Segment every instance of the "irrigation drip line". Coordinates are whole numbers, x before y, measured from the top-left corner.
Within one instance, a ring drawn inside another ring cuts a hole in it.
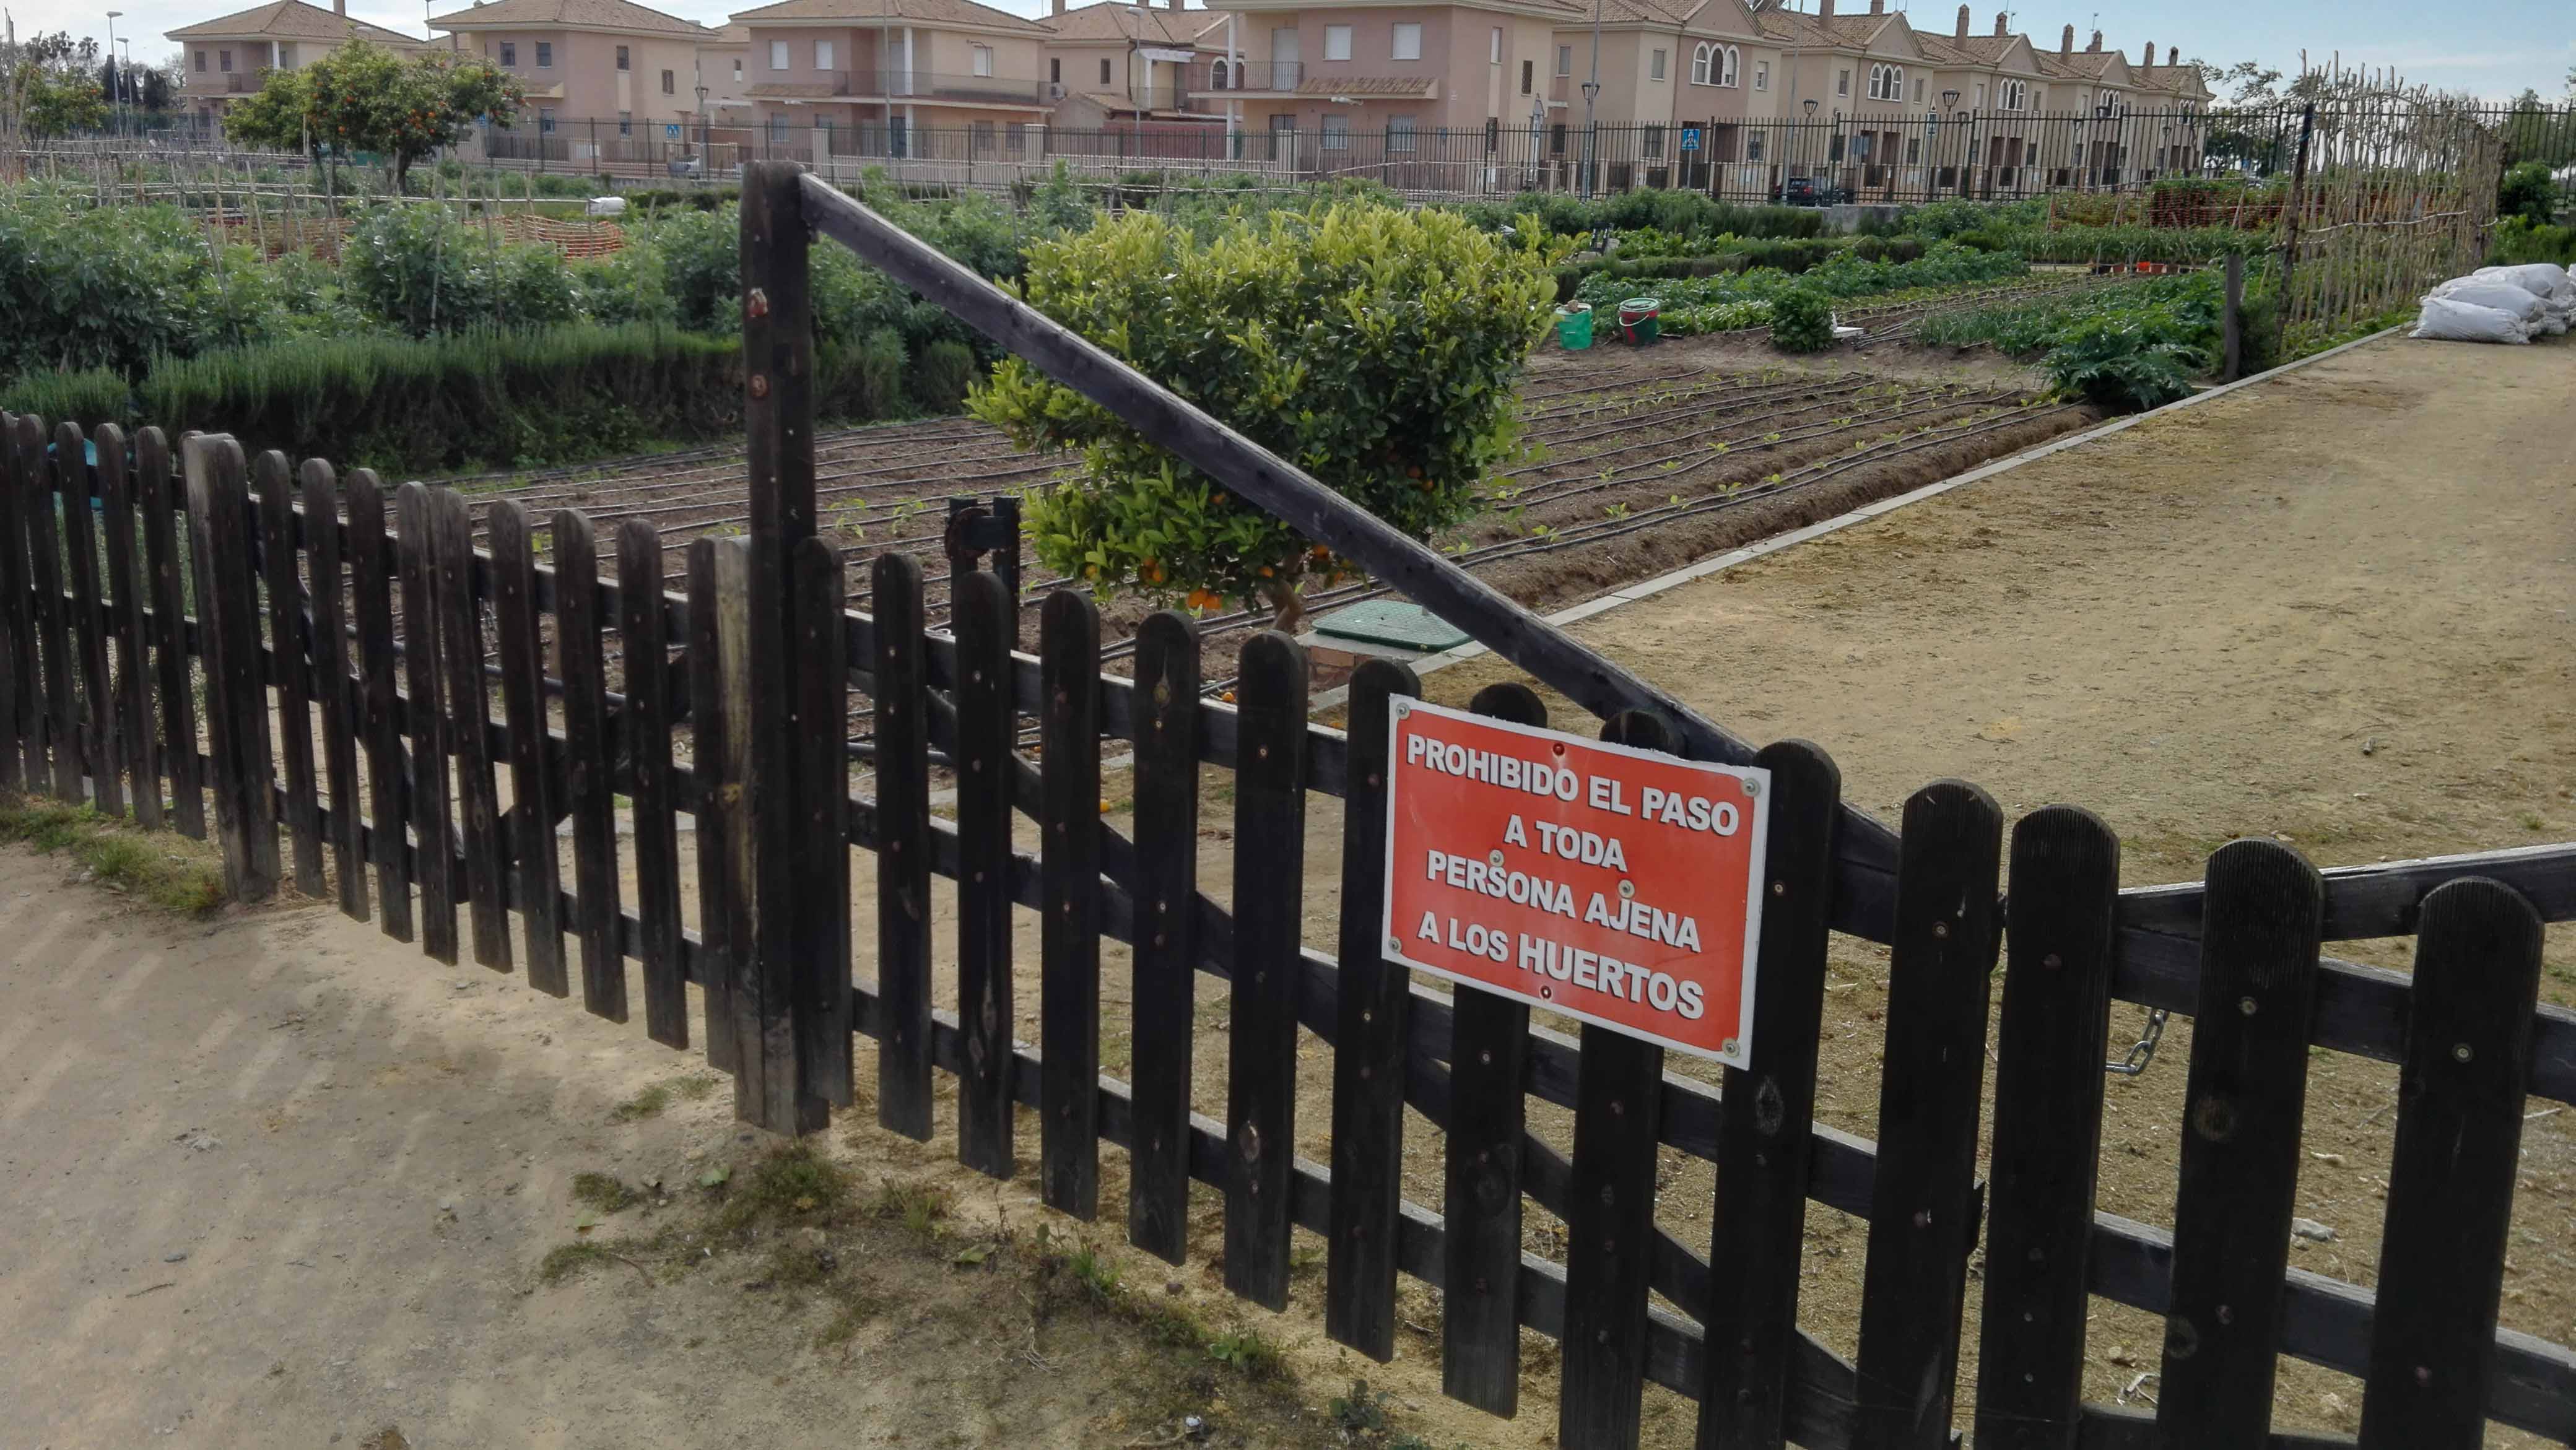
[[[1665,437],[1648,438],[1634,444],[1602,449],[1562,459],[1552,459],[1501,472],[1496,478],[1514,478],[1578,464],[1589,464],[1621,454],[1683,441],[1756,420],[1803,412],[1867,391],[1873,384],[1857,384],[1800,394],[1786,406],[1747,415],[1729,414],[1723,422],[1687,433]],[[1606,430],[1613,435],[1640,431],[1631,427]],[[1926,385],[1926,390],[1939,391],[1943,385]]]

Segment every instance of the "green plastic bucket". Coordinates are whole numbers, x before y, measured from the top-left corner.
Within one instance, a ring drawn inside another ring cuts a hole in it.
[[[1589,304],[1576,303],[1556,309],[1557,329],[1560,345],[1564,350],[1586,350],[1591,347],[1593,334],[1593,315]]]
[[[1623,340],[1633,345],[1653,344],[1660,335],[1660,299],[1642,297],[1629,299],[1621,304],[1618,311],[1618,323]]]

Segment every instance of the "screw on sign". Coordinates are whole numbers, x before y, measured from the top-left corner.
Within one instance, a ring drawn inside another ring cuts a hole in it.
[[[1391,714],[1385,935],[1390,956],[1413,967],[1734,1066],[1748,1065],[1769,793],[1768,771],[1699,763],[1401,700]]]

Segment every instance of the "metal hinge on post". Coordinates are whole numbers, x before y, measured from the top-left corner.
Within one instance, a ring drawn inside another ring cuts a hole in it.
[[[2169,1009],[2156,1008],[2150,1010],[2141,1036],[2121,1059],[2107,1062],[2104,1069],[2107,1073],[2134,1077],[2142,1074],[2153,1060],[2170,1014]]]
[[[992,571],[1000,576],[1013,601],[1019,600],[1021,588],[1021,500],[1017,495],[1002,494],[987,501],[968,496],[951,496],[943,544],[953,573],[972,572],[986,553],[992,554]]]

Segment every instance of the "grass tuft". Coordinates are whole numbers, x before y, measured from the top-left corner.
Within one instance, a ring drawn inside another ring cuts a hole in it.
[[[576,1201],[612,1215],[641,1201],[644,1194],[613,1176],[596,1172],[582,1172],[575,1175],[572,1186],[572,1196]]]
[[[561,1245],[549,1251],[539,1266],[538,1277],[544,1283],[550,1285],[558,1284],[590,1269],[610,1262],[613,1255],[603,1246],[595,1242],[582,1241]]]
[[[46,855],[66,852],[89,869],[99,883],[165,911],[194,917],[209,914],[226,901],[220,867],[210,847],[174,833],[146,832],[130,824],[102,816],[91,809],[25,797],[0,797],[0,841],[23,843]]]

